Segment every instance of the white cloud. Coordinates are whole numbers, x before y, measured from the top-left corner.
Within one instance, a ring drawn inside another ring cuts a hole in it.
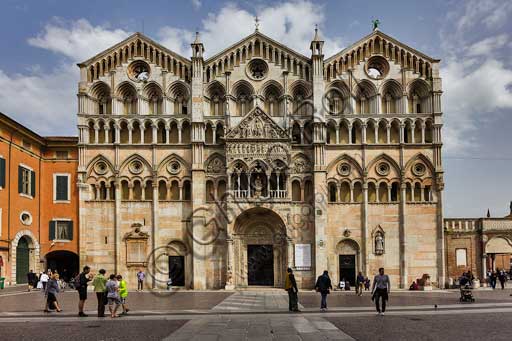
[[[309,45],[314,33],[315,23],[320,25],[325,21],[324,8],[307,1],[294,1],[285,3],[280,3],[270,7],[265,7],[261,12],[257,13],[260,20],[260,31],[274,39],[287,45],[301,53],[309,56]],[[206,50],[206,54],[211,56],[254,32],[254,18],[256,13],[251,13],[232,4],[228,4],[217,13],[209,13],[202,23],[201,38]],[[158,35],[163,45],[173,48],[179,53],[185,56],[190,56],[190,44],[193,39],[193,31],[168,27],[164,27],[159,31]],[[339,51],[341,47],[340,38],[325,37],[325,52],[327,56]]]
[[[192,5],[196,10],[200,8],[201,8],[202,4],[201,0],[191,0]]]
[[[480,123],[489,120],[489,116],[502,109],[512,109],[512,93],[510,89],[512,85],[512,70],[508,69],[503,62],[489,58],[480,63],[474,60],[465,63],[458,59],[447,60],[446,66],[441,71],[444,87],[444,109],[446,124],[443,136],[445,144],[445,152],[449,153],[464,152],[479,144],[478,137],[474,132]]]
[[[78,78],[78,70],[75,64],[64,64],[51,71],[46,73],[39,69],[35,68],[33,73],[26,75],[17,74],[9,75],[0,69],[0,95],[1,111],[42,135],[76,135],[76,93]]]
[[[33,46],[43,48],[68,57],[75,62],[82,62],[128,37],[130,33],[126,31],[119,29],[110,30],[109,28],[101,26],[92,26],[86,19],[80,19],[76,21],[67,22],[59,18],[54,18],[51,23],[46,25],[43,32],[36,37],[28,39],[28,43]]]
[[[488,55],[492,54],[496,54],[497,50],[505,46],[509,40],[507,34],[500,34],[500,35],[489,37],[477,42],[470,46],[467,50],[467,55],[470,56]]]
[[[44,135],[53,134],[76,134],[76,92],[79,74],[75,63],[84,61],[129,36],[130,32],[120,29],[112,29],[106,26],[94,26],[87,20],[66,21],[58,18],[53,18],[38,35],[27,40],[29,45],[51,51],[63,58],[60,65],[50,70],[34,66],[24,74],[13,74],[0,70],[0,110]],[[307,1],[294,1],[263,8],[258,15],[261,21],[260,31],[308,56],[309,44],[313,36],[315,23],[321,25],[325,21],[324,8]],[[202,39],[208,52],[212,55],[254,32],[254,14],[240,8],[230,3],[215,13],[210,13],[202,22]],[[185,56],[190,56],[190,44],[194,38],[194,31],[169,26],[162,28],[156,36],[167,47]],[[341,48],[339,38],[324,37],[327,57]]]

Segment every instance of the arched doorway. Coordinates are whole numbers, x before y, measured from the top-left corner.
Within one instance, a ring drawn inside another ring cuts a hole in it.
[[[504,269],[509,270],[512,266],[512,241],[505,237],[499,236],[498,237],[494,237],[487,242],[485,246],[485,251],[488,256],[487,259],[487,268],[493,270],[500,269]]]
[[[278,214],[269,209],[263,208],[253,208],[244,212],[236,218],[233,236],[234,249],[233,253],[234,267],[234,285],[238,287],[255,286],[283,287],[284,283],[284,275],[287,265],[287,249],[288,241],[286,237],[286,230],[283,221]]]
[[[351,239],[344,239],[338,243],[336,249],[338,256],[338,282],[344,279],[347,281],[349,281],[351,286],[355,286],[355,282],[357,273],[361,269],[360,262],[360,249],[358,243]]]
[[[16,248],[16,283],[18,284],[27,283],[27,274],[30,269],[30,253],[29,242],[28,237],[24,236],[19,239],[18,244]]]
[[[46,255],[46,268],[55,271],[55,269],[63,280],[68,281],[74,276],[79,273],[79,259],[78,255],[73,252],[62,250],[60,251],[55,251],[51,252]]]

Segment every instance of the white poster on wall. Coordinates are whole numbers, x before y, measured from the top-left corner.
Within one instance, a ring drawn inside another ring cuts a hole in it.
[[[295,268],[298,270],[310,270],[312,265],[311,264],[311,244],[295,244]]]

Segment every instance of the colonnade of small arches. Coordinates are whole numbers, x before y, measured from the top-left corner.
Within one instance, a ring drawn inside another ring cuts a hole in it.
[[[258,57],[273,63],[292,74],[308,81],[311,79],[311,68],[307,59],[287,50],[274,45],[266,41],[261,41],[257,38],[229,52],[218,56],[214,56],[205,62],[205,81],[209,82],[217,77],[223,77],[226,72],[231,71],[236,67],[238,67],[254,57]]]
[[[138,39],[125,44],[88,67],[87,72],[87,78],[89,82],[96,80],[103,76],[108,75],[111,71],[135,58],[143,58],[160,67],[164,70],[172,74],[177,76],[181,79],[190,80],[190,62],[184,58],[179,56],[174,53],[167,51],[148,42]]]
[[[328,179],[328,203],[362,203],[364,198],[363,191],[363,182],[356,180],[352,181],[346,180]],[[401,189],[399,181],[380,180],[382,181],[367,181],[368,203],[397,203],[401,201]],[[419,181],[412,181],[405,181],[405,201],[409,203],[433,202],[432,185]]]
[[[100,118],[96,118],[87,120],[87,126],[89,139],[87,143],[94,144],[110,144],[114,143],[127,144],[189,144],[191,141],[191,125],[188,119],[125,119],[111,120]],[[215,134],[218,141],[222,141],[222,137],[224,133],[223,123],[217,122]]]
[[[326,104],[328,107],[324,109],[331,115],[358,114],[399,114],[422,113],[431,113],[433,109],[431,87],[425,80],[420,79],[416,79],[407,85],[403,85],[399,82],[393,79],[387,80],[378,87],[369,80],[365,79],[356,82],[352,91],[343,80],[335,80],[326,87]]]
[[[329,119],[327,123],[326,140],[326,144],[387,144],[410,143],[423,144],[433,142],[434,128],[433,122],[431,118],[403,119],[385,119],[387,118],[375,119],[371,118],[366,120],[358,119]],[[294,122],[293,131],[297,132],[299,128],[296,128]]]
[[[405,69],[410,70],[424,78],[430,78],[432,75],[432,63],[414,51],[403,48],[397,45],[385,38],[379,36],[375,36],[362,44],[353,48],[349,51],[334,56],[326,60],[324,67],[325,79],[330,80],[350,70],[373,55],[381,55]]]
[[[130,178],[123,177],[119,181],[120,195],[121,193],[120,201],[153,201],[155,186],[158,201],[189,201],[192,199],[191,182],[189,178],[160,178],[155,183],[153,178],[148,178],[142,179],[138,177]],[[112,201],[116,200],[116,181],[113,179],[89,179],[92,195],[91,200],[98,201]]]
[[[97,81],[91,87],[86,96],[79,96],[79,112],[94,115],[190,115],[190,86],[186,83],[182,81],[176,81],[171,83],[165,91],[157,82],[149,82],[138,90],[135,84],[130,81],[125,81],[119,84],[113,91],[105,82]]]

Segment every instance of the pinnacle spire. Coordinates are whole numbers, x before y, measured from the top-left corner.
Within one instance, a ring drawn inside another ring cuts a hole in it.
[[[201,44],[200,35],[198,31],[196,31],[195,39],[193,43],[194,44]]]
[[[312,41],[322,41],[318,32],[318,26],[319,25],[315,24],[315,33],[314,37]]]

